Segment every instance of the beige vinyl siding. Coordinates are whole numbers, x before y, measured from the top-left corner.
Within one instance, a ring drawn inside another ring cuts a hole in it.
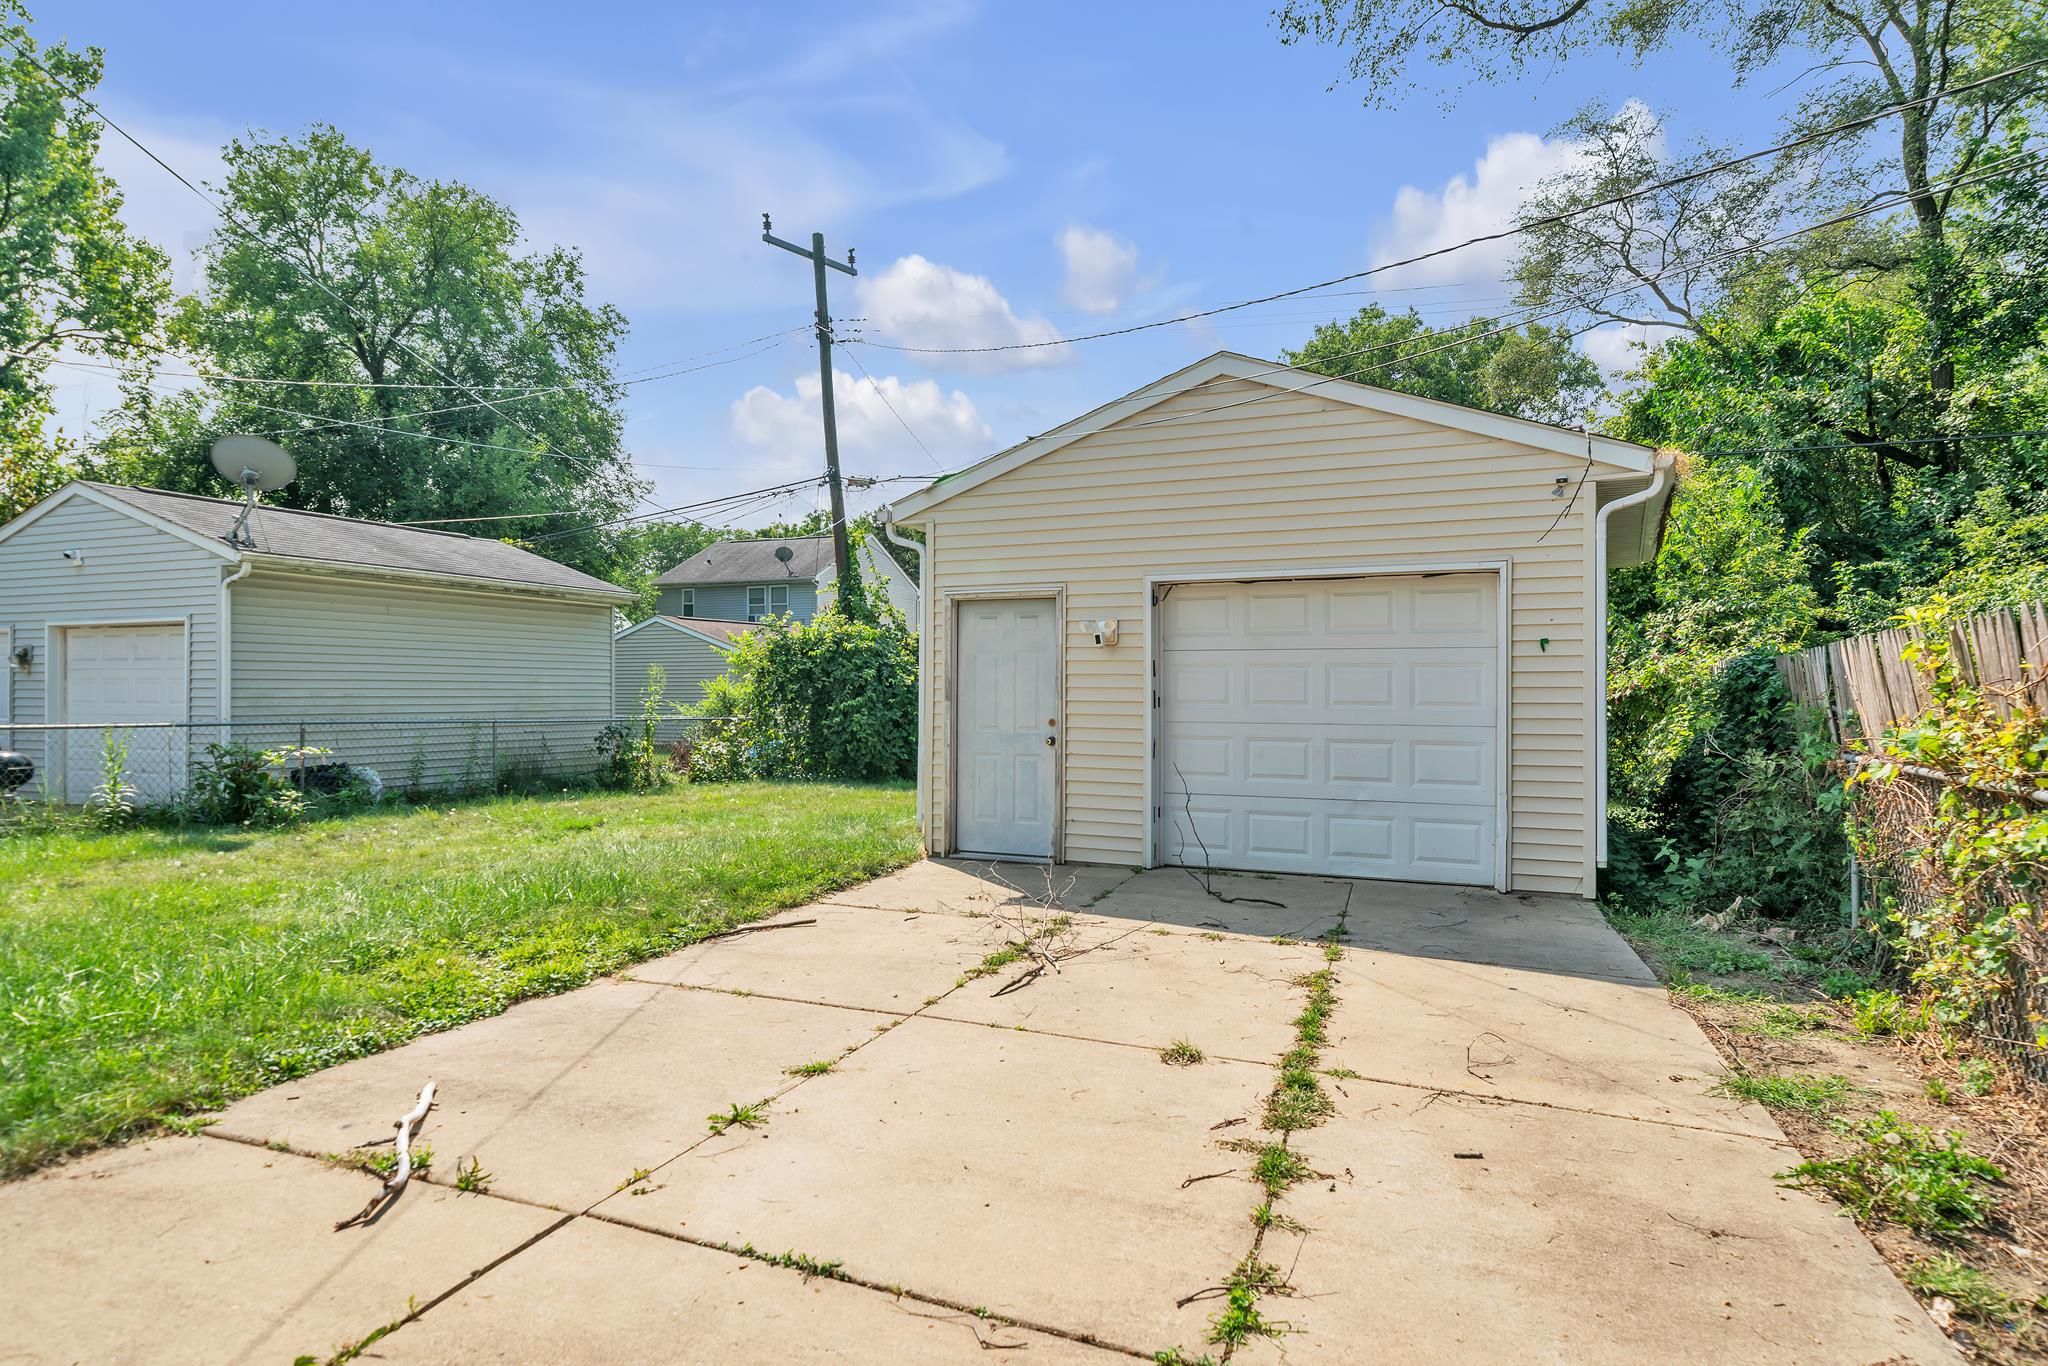
[[[929,569],[928,842],[943,852],[947,827],[952,593],[1001,588],[1065,589],[1064,768],[1060,836],[1068,859],[1135,864],[1143,860],[1148,825],[1146,736],[1151,687],[1145,675],[1146,576],[1460,563],[1510,561],[1508,696],[1509,880],[1514,889],[1591,893],[1589,661],[1584,625],[1592,496],[1553,497],[1554,480],[1582,474],[1580,460],[1242,380],[1200,386],[953,497],[923,517],[934,533]],[[1115,647],[1094,648],[1083,624],[1114,617],[1125,627]],[[1256,395],[1261,401],[1215,412],[1200,412]]]
[[[9,630],[13,647],[28,645],[35,651],[32,668],[25,676],[2,664],[11,721],[30,723],[62,719],[50,714],[49,685],[53,623],[185,622],[188,659],[187,695],[190,720],[206,721],[218,717],[220,668],[218,617],[221,578],[230,569],[226,561],[174,535],[80,497],[73,497],[0,543],[0,626]],[[45,770],[40,740],[23,731],[13,741]],[[66,549],[83,553],[82,568],[62,558]]]
[[[617,639],[615,650],[614,708],[621,717],[639,714],[649,667],[658,664],[667,671],[665,699],[689,707],[703,701],[702,682],[725,673],[729,661],[727,653],[699,638],[656,622]]]
[[[604,716],[611,706],[611,605],[557,600],[529,593],[466,591],[259,569],[232,587],[232,701],[236,720],[320,716]]]

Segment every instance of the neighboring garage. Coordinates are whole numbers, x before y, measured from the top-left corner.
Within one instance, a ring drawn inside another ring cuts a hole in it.
[[[557,753],[586,751],[612,710],[614,609],[632,595],[571,568],[496,540],[267,506],[256,507],[238,539],[241,501],[76,481],[0,528],[0,744],[28,754],[53,798],[82,801],[102,779],[101,731],[33,731],[32,723],[84,726],[180,723],[182,729],[138,739],[127,770],[143,801],[175,795],[207,744],[227,737],[276,744],[291,731],[253,729],[265,723],[356,722],[335,732],[336,757],[397,775],[412,763],[422,744],[398,729],[362,724],[373,717],[437,720],[548,718],[528,725]],[[443,728],[451,751],[469,746],[460,728]],[[491,746],[478,731],[480,762]]]
[[[1592,895],[1604,851],[1604,640],[1588,625],[1604,619],[1604,574],[1655,554],[1672,462],[1638,445],[1397,393],[1224,352],[897,502],[893,520],[926,532],[921,777],[926,844],[935,853],[1334,874]]]

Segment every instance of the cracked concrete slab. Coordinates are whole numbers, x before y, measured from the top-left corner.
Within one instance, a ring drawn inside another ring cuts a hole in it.
[[[1334,925],[1352,896],[1353,883],[1335,879],[1220,872],[1200,876],[1181,866],[1150,869],[1120,884],[1090,908],[1096,915],[1265,939],[1282,936],[1308,940],[1324,934]]]
[[[1075,943],[1080,952],[1061,959],[1059,972],[1043,972],[1018,989],[1006,990],[1024,964],[995,977],[969,983],[930,1009],[930,1017],[1014,1026],[1159,1049],[1184,1038],[1211,1055],[1258,1061],[1274,1059],[1292,1045],[1291,1019],[1299,1011],[1302,993],[1293,980],[1322,966],[1321,948],[1311,945],[1283,946],[1237,938],[1214,941],[1189,933],[1154,933],[1152,928],[1111,921],[1087,930]]]
[[[933,859],[919,862],[897,872],[824,898],[823,903],[889,910],[970,913],[998,907],[1041,905],[1050,890],[1064,910],[1085,910],[1108,891],[1132,878],[1134,869],[1113,865],[1075,864],[1058,865]]]
[[[228,1108],[215,1128],[219,1134],[256,1142],[280,1141],[306,1152],[340,1151],[388,1133],[427,1078],[437,1080],[437,1102],[421,1131],[443,1173],[451,1173],[458,1158],[473,1156],[495,1175],[494,1193],[566,1210],[581,1210],[611,1191],[636,1168],[653,1167],[706,1135],[709,1112],[764,1098],[789,1083],[786,1067],[832,1057],[870,1038],[887,1016],[823,1006],[682,990],[648,983],[603,982],[561,996],[523,1003],[498,1016],[261,1092]]]
[[[1595,903],[1576,897],[1522,893],[1503,895],[1487,889],[1362,881],[1353,884],[1346,943],[1416,957],[1533,968],[1540,971],[1654,983],[1654,974],[1605,920]]]
[[[1357,1361],[1360,1343],[1427,1343],[1432,1362],[1564,1361],[1586,1363],[1952,1363],[1955,1352],[1838,1207],[1772,1180],[1797,1154],[1753,1139],[1541,1108],[1348,1083],[1337,1118],[1297,1137],[1297,1148],[1329,1179],[1296,1185],[1280,1206],[1306,1233],[1270,1235],[1265,1259],[1290,1270],[1296,1295],[1263,1301],[1261,1311],[1290,1326],[1283,1338],[1239,1352],[1235,1360],[1268,1366]]]
[[[226,1364],[287,1362],[304,1353],[324,1359],[348,1342],[406,1313],[409,1299],[429,1300],[543,1231],[558,1217],[540,1210],[416,1184],[375,1223],[336,1232],[333,1223],[358,1211],[376,1188],[372,1178],[217,1138],[167,1138],[95,1155],[0,1188],[0,1281],[7,1307],[0,1319],[0,1359],[12,1363],[137,1362]]]
[[[622,974],[632,980],[752,992],[901,1014],[915,1012],[930,997],[951,989],[960,976],[1005,942],[1006,928],[994,921],[941,914],[818,906],[779,918],[783,921],[815,920],[815,924],[763,929],[710,941],[632,967]]]
[[[1724,1070],[1719,1057],[1691,1018],[1673,1006],[1658,985],[1353,949],[1340,964],[1342,1009],[1334,1016],[1323,1063],[1376,1079],[1521,1099],[1642,1119],[1701,1126],[1777,1140],[1781,1133],[1764,1108],[1707,1094]]]
[[[1106,1366],[1126,1358],[1061,1338],[983,1321],[972,1314],[796,1272],[588,1218],[577,1220],[376,1345],[377,1359],[398,1366],[527,1366],[534,1362],[871,1363],[931,1366],[980,1358],[989,1352],[1017,1351],[1034,1366]]]
[[[1236,1261],[1250,1242],[1248,1215],[1258,1189],[1240,1174],[1182,1185],[1187,1177],[1246,1169],[1246,1156],[1218,1151],[1218,1138],[1254,1131],[1255,1118],[1218,1132],[1212,1125],[1253,1116],[1273,1078],[1270,1068],[1228,1063],[1169,1068],[1149,1052],[919,1017],[897,1027],[831,1075],[807,1083],[776,1107],[766,1128],[705,1145],[658,1174],[664,1188],[642,1197],[614,1196],[597,1213],[648,1229],[841,1261],[853,1276],[1030,1321],[1053,1324],[1146,1354],[1181,1341],[1200,1316],[1175,1302]]]

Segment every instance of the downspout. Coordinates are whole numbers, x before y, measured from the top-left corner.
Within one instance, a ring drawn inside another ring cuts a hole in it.
[[[928,547],[899,536],[895,529],[892,507],[884,506],[881,527],[884,537],[891,544],[914,555],[918,566],[918,671],[917,694],[918,717],[916,731],[916,810],[921,834],[924,830],[927,775],[924,750],[926,733],[930,722],[928,704],[927,659],[929,626],[927,573],[929,562]]]
[[[1596,867],[1605,868],[1609,860],[1608,806],[1608,743],[1607,669],[1608,665],[1607,588],[1608,518],[1616,511],[1650,501],[1663,491],[1669,480],[1675,457],[1659,454],[1654,461],[1652,481],[1645,489],[1612,501],[1599,509],[1595,529],[1592,637],[1594,642],[1596,696],[1594,750],[1594,788],[1598,805],[1596,828]]]
[[[222,579],[220,594],[219,627],[220,636],[219,649],[220,674],[217,719],[223,723],[232,721],[231,603],[228,588],[234,583],[247,576],[255,568],[254,561],[244,558],[239,569]],[[230,737],[224,733],[220,738],[224,742]]]

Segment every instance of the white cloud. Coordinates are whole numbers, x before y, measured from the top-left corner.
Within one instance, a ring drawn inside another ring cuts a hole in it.
[[[1067,358],[1068,348],[1058,344],[1060,332],[1043,317],[1020,317],[988,277],[966,273],[913,254],[900,259],[877,276],[861,278],[856,289],[865,330],[900,345],[935,349],[1022,346],[1032,348],[985,355],[925,356],[931,362],[949,361],[969,369],[993,370],[1059,363]]]
[[[905,381],[893,375],[877,376],[872,384],[866,378],[835,371],[835,405],[842,451],[850,465],[859,456],[865,473],[906,473],[921,470],[929,463],[917,441],[944,465],[985,453],[993,435],[970,396],[957,389],[948,392],[932,379]],[[761,385],[750,389],[731,405],[730,420],[734,436],[767,457],[766,468],[783,475],[818,469],[822,463],[820,381],[814,374],[797,376],[792,394]],[[901,467],[882,470],[874,461],[885,458]]]
[[[1057,240],[1065,262],[1066,274],[1064,297],[1072,307],[1091,313],[1115,312],[1135,278],[1139,254],[1136,246],[1107,232],[1075,224],[1067,227]]]
[[[1610,382],[1641,367],[1647,350],[1680,333],[1681,329],[1674,327],[1648,327],[1632,324],[1612,324],[1590,330],[1580,337],[1579,344],[1584,353],[1596,362]]]
[[[1436,191],[1405,185],[1396,194],[1391,213],[1374,234],[1372,264],[1380,265],[1511,227],[1520,204],[1540,182],[1572,167],[1583,155],[1580,145],[1566,138],[1551,139],[1530,132],[1513,132],[1493,137],[1470,174],[1457,174]],[[1388,274],[1402,285],[1501,282],[1517,251],[1517,240],[1510,238],[1469,247]],[[1628,108],[1649,114],[1632,100]]]

